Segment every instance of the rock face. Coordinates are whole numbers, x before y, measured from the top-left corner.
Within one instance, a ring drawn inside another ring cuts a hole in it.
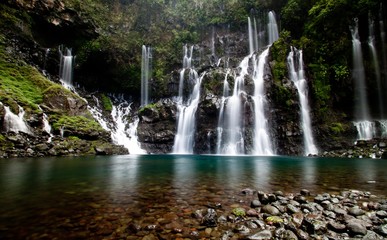
[[[140,110],[139,113],[140,122],[138,126],[137,132],[139,140],[143,148],[152,153],[170,153],[172,150],[176,128],[176,107],[171,99],[161,100],[154,104],[149,105]]]
[[[57,46],[60,44],[66,44],[70,45],[76,39],[82,39],[94,37],[98,35],[96,32],[94,24],[87,19],[80,16],[78,12],[66,6],[65,2],[61,0],[35,0],[31,1],[27,0],[8,0],[7,4],[13,7],[29,12],[30,15],[36,23],[31,30],[34,35],[39,37],[37,39],[41,44],[51,46]]]

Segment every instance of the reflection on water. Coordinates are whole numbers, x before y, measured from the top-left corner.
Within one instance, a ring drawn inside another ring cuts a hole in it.
[[[337,192],[344,189],[354,189],[369,191],[373,194],[387,196],[387,176],[385,172],[387,161],[374,159],[337,159],[319,158],[227,156],[167,155],[133,155],[127,156],[20,159],[0,160],[0,231],[12,232],[16,228],[19,235],[11,235],[16,238],[27,237],[33,231],[39,231],[47,228],[56,229],[64,222],[80,216],[92,222],[97,216],[109,211],[125,212],[126,217],[149,211],[180,212],[189,208],[202,207],[203,203],[221,201],[234,201],[242,188],[251,188],[268,192],[280,190],[284,192],[298,192],[305,187],[313,194],[328,192]],[[39,223],[35,222],[39,217]]]

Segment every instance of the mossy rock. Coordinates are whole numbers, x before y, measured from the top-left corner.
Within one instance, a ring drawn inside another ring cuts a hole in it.
[[[279,224],[284,222],[284,221],[281,217],[277,216],[270,216],[266,218],[266,222],[272,224]]]
[[[239,208],[234,208],[232,211],[233,214],[238,217],[242,217],[246,216],[246,212],[244,208],[243,208],[237,207]]]
[[[62,130],[65,137],[72,136],[72,140],[77,140],[75,137],[82,139],[90,140],[101,139],[109,139],[109,133],[104,130],[94,119],[83,117],[85,116],[70,116],[62,115],[60,116],[53,116],[52,119],[53,123],[52,124],[54,130],[58,135]]]
[[[64,88],[60,85],[56,84],[48,88],[43,92],[44,96],[44,103],[45,107],[49,109],[51,112],[73,116],[88,116],[89,114],[87,107],[87,102],[82,99],[70,91]]]

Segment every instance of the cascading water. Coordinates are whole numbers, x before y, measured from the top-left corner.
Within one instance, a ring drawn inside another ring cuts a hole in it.
[[[352,76],[354,81],[355,89],[355,107],[356,105],[355,116],[356,122],[354,123],[358,130],[358,139],[366,140],[371,139],[374,135],[374,124],[371,124],[370,119],[369,107],[366,89],[365,78],[365,73],[363,61],[363,56],[361,47],[361,43],[358,31],[358,21],[359,20],[355,19],[355,26],[351,27],[352,40],[353,46],[353,65]]]
[[[291,46],[291,50],[287,58],[287,62],[290,76],[290,78],[294,83],[298,91],[299,98],[301,111],[301,119],[304,141],[304,152],[306,156],[310,155],[314,155],[319,154],[313,138],[311,121],[310,116],[310,109],[308,101],[308,89],[307,82],[305,76],[303,62],[303,54],[302,50],[298,50]]]
[[[254,71],[253,75],[254,85],[255,86],[253,99],[254,103],[255,121],[254,126],[253,153],[256,155],[273,155],[273,151],[270,137],[268,132],[267,119],[265,115],[265,109],[266,101],[264,85],[264,74],[267,57],[269,53],[269,47],[259,55],[257,61],[255,54],[253,57],[254,61]]]
[[[248,75],[254,80],[254,95],[251,97],[254,103],[254,123],[252,137],[253,141],[251,149],[253,154],[258,155],[273,155],[274,153],[265,115],[265,106],[266,102],[264,86],[264,74],[267,58],[269,51],[269,47],[265,50],[257,57],[256,53],[259,49],[258,42],[258,35],[256,21],[248,17],[249,43],[249,48],[250,54],[243,59],[238,67],[238,74],[234,74],[234,86],[232,95],[229,95],[229,85],[228,81],[229,73],[229,69],[224,80],[224,84],[223,95],[221,104],[217,130],[217,154],[234,155],[246,154],[250,146],[245,146],[246,131],[245,127],[244,110],[244,106],[248,101],[249,97],[245,91],[245,79]],[[269,22],[268,26],[269,40],[270,44],[278,39],[278,31],[275,17],[273,12],[269,12]],[[250,76],[249,68],[253,67],[253,74]],[[251,62],[254,66],[248,66]]]
[[[60,57],[60,72],[59,70],[60,76],[60,80],[63,86],[70,90],[74,90],[73,83],[73,68],[74,56],[73,58],[71,49],[66,48],[64,54],[63,49],[59,49]]]
[[[149,104],[149,81],[151,77],[152,54],[152,52],[151,47],[147,47],[143,45],[142,48],[142,54],[141,83],[141,106],[144,106]]]
[[[268,14],[268,21],[269,19],[268,26],[268,45],[270,45],[276,41],[279,37],[278,27],[275,14],[274,11],[270,11]]]
[[[141,149],[140,143],[138,141],[137,133],[137,129],[139,121],[139,117],[135,117],[133,121],[129,125],[129,129],[126,129],[127,119],[130,114],[131,108],[131,104],[129,104],[125,101],[124,101],[116,106],[114,104],[111,115],[115,124],[111,131],[111,135],[112,139],[115,144],[122,145],[128,149],[130,154],[146,154],[145,150]]]
[[[248,17],[248,22],[249,46],[249,53],[251,54],[254,52],[259,50],[259,45],[257,28],[256,19],[254,18],[253,17],[252,21],[250,17]]]
[[[223,103],[224,107],[221,109],[223,117],[223,121],[218,121],[221,125],[217,127],[221,131],[222,135],[217,137],[222,139],[217,141],[221,145],[217,146],[218,154],[234,155],[245,154],[245,144],[243,122],[242,123],[243,118],[240,116],[243,116],[241,99],[246,95],[244,89],[244,80],[246,75],[248,75],[248,71],[250,56],[248,56],[243,59],[238,68],[240,70],[239,75],[235,77],[233,92],[231,96],[227,97],[228,91],[225,94]],[[224,82],[227,83],[227,87],[228,89],[227,77]],[[223,87],[226,89],[226,86]]]
[[[377,53],[375,45],[374,23],[370,15],[369,20],[369,35],[368,44],[371,52],[374,69],[377,86],[378,92],[377,90],[378,96],[379,113],[381,117],[382,119],[384,115],[384,109],[383,92],[383,88],[381,80],[381,75],[379,62]]]
[[[30,128],[27,124],[24,119],[25,112],[23,108],[19,105],[19,111],[18,115],[15,114],[11,111],[9,107],[4,105],[0,103],[0,106],[4,106],[5,113],[4,118],[4,127],[6,132],[14,132],[18,133],[19,132],[23,132],[28,134],[32,134]]]
[[[192,61],[193,47],[191,47],[189,51],[187,46],[184,46],[183,68],[180,73],[179,94],[177,101],[178,114],[177,117],[177,132],[175,138],[173,149],[173,153],[178,154],[189,154],[193,153],[193,147],[195,134],[196,122],[196,117],[195,117],[200,98],[200,91],[201,81],[205,75],[205,71],[199,78],[196,71],[192,67]],[[185,100],[184,93],[184,86],[191,85],[193,85],[193,89],[191,94]],[[185,73],[187,69],[189,72],[187,82],[188,84],[184,84],[185,80]]]
[[[88,106],[89,110],[98,123],[100,124],[102,128],[111,133],[111,137],[114,144],[121,145],[128,149],[130,154],[146,154],[145,150],[141,149],[140,143],[138,141],[137,132],[137,128],[139,121],[138,117],[135,117],[132,123],[129,123],[129,129],[127,129],[127,120],[131,110],[129,103],[123,99],[115,99],[120,103],[116,104],[113,104],[112,109],[111,116],[113,121],[111,122],[107,121],[104,117],[102,113],[101,107],[97,98],[93,96],[95,104],[95,106]]]
[[[228,82],[228,77],[230,73],[230,69],[228,69],[225,76],[223,86],[223,95],[222,97],[220,109],[218,122],[217,133],[217,148],[216,152],[217,154],[221,154],[222,152],[221,148],[222,144],[223,129],[224,123],[224,108],[226,99],[229,97],[230,88]]]

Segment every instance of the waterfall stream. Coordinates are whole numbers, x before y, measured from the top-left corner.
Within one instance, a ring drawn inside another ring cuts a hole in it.
[[[179,95],[177,99],[177,106],[178,110],[177,117],[177,132],[175,137],[173,149],[173,153],[178,154],[193,154],[193,148],[195,135],[196,121],[196,111],[199,103],[200,97],[200,92],[201,82],[204,76],[205,76],[205,72],[199,77],[197,72],[192,66],[193,46],[190,47],[184,46],[183,50],[184,54],[183,61],[183,67],[180,72],[179,89]],[[186,96],[185,92],[189,90],[191,86],[193,91]],[[186,73],[188,70],[188,78],[186,78]]]
[[[270,48],[268,48],[259,55],[257,61],[255,54],[253,57],[254,61],[254,70],[253,77],[255,89],[253,98],[254,102],[255,121],[254,125],[253,152],[256,155],[273,155],[273,151],[270,136],[268,132],[267,119],[265,115],[265,107],[267,103],[265,95],[264,82],[265,65],[266,63]]]
[[[354,124],[358,130],[358,139],[366,140],[372,138],[374,134],[374,124],[370,124],[370,119],[369,106],[366,89],[365,77],[365,73],[363,61],[363,56],[362,52],[361,43],[358,31],[358,21],[359,20],[355,19],[355,26],[351,27],[352,40],[353,48],[353,65],[352,76],[354,81],[355,91],[355,107],[356,105],[355,113],[355,117],[356,121]]]
[[[152,54],[151,48],[143,45],[142,48],[142,55],[141,76],[141,106],[144,106],[149,104],[149,81],[151,77]]]
[[[308,89],[307,82],[305,76],[303,60],[303,54],[302,50],[298,50],[294,47],[291,47],[291,50],[287,58],[287,62],[289,71],[290,78],[293,82],[297,88],[299,97],[301,112],[301,123],[303,132],[304,144],[304,154],[307,156],[311,154],[314,155],[318,154],[317,148],[314,142],[312,131],[312,126],[310,116],[310,109],[308,99]]]
[[[270,11],[268,14],[269,21],[268,26],[268,45],[270,45],[276,41],[279,37],[278,27],[275,14],[274,11]]]
[[[369,18],[369,36],[368,43],[371,53],[374,70],[377,87],[378,102],[379,108],[379,114],[381,118],[384,116],[384,109],[383,92],[383,88],[381,80],[381,74],[378,56],[375,44],[374,23],[370,16]]]
[[[60,76],[60,80],[63,86],[70,90],[74,90],[73,83],[73,70],[74,56],[73,58],[71,49],[64,49],[66,50],[61,49],[59,50],[60,56],[60,69],[59,74]]]
[[[145,150],[141,149],[140,143],[138,141],[137,132],[137,128],[139,121],[138,117],[133,117],[133,122],[129,123],[129,128],[127,128],[129,116],[131,111],[131,104],[123,99],[115,99],[115,101],[119,103],[113,105],[111,114],[112,120],[110,123],[108,120],[106,120],[102,112],[102,107],[101,107],[97,98],[93,97],[94,98],[95,106],[87,106],[90,112],[103,129],[111,133],[111,137],[114,144],[121,145],[128,149],[130,154],[146,154]]]
[[[18,114],[14,114],[10,109],[8,106],[2,105],[0,102],[0,106],[4,106],[5,113],[4,118],[4,127],[6,132],[10,131],[18,133],[19,132],[23,132],[28,134],[32,134],[30,128],[27,124],[24,119],[25,112],[23,108],[19,105],[19,112]]]

